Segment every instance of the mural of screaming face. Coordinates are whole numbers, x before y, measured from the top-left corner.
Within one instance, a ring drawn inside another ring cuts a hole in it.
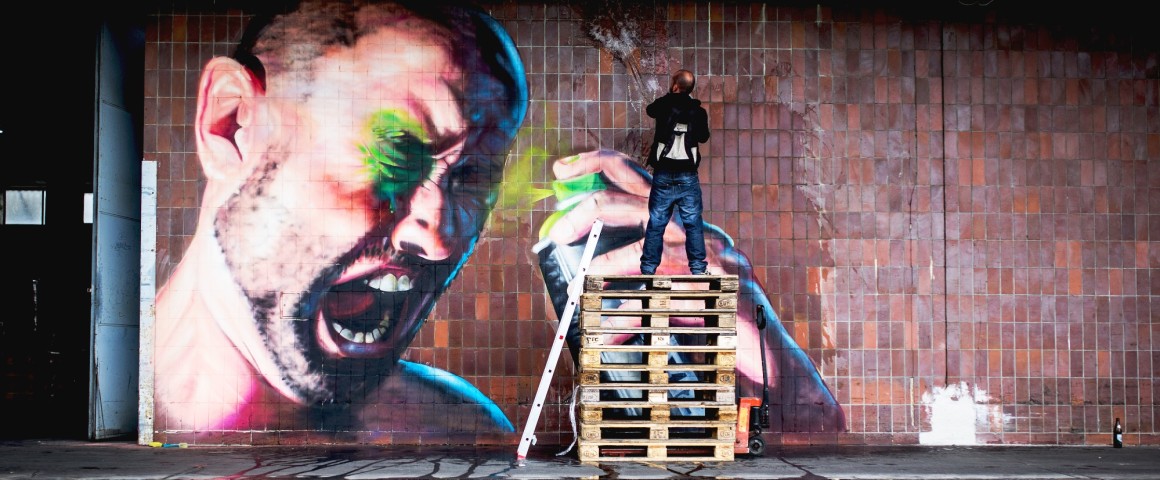
[[[438,405],[461,405],[461,414],[415,415],[401,405],[373,429],[391,430],[394,422],[446,422],[449,429],[487,426],[500,431],[514,430],[503,412],[471,385],[448,372],[399,360],[439,298],[470,255],[495,201],[506,152],[524,116],[527,98],[522,66],[506,33],[487,14],[471,9],[438,6],[406,7],[399,4],[306,2],[292,12],[254,21],[233,58],[215,57],[204,68],[198,92],[196,136],[199,158],[207,179],[197,230],[185,255],[157,296],[156,409],[159,429],[232,430],[266,427],[287,431],[323,422],[337,429],[369,421],[348,409],[374,391],[381,399],[399,391],[399,398],[376,402],[410,404],[403,395],[435,395]]]

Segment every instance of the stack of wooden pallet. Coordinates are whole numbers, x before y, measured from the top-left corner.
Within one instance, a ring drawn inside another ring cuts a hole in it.
[[[735,389],[737,336],[736,331],[738,277],[734,275],[588,275],[585,280],[580,315],[582,334],[578,393],[580,413],[579,459],[583,462],[629,461],[733,461],[738,411]]]

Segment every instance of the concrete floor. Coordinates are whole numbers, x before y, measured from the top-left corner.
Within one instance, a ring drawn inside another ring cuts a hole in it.
[[[284,478],[317,479],[484,478],[541,479],[685,479],[701,478],[826,480],[831,479],[1160,479],[1160,446],[1095,447],[1049,446],[873,447],[868,446],[768,448],[761,457],[740,455],[732,462],[660,462],[634,461],[582,464],[571,455],[557,456],[563,447],[533,446],[522,465],[516,461],[516,448],[327,446],[295,447],[219,447],[153,448],[129,442],[93,442],[46,440],[0,441],[0,479],[267,479]]]

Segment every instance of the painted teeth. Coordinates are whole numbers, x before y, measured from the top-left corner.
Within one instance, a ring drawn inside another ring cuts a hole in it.
[[[376,327],[368,331],[354,331],[338,323],[331,322],[332,329],[343,338],[350,342],[368,344],[374,343],[384,337],[390,323],[390,317],[384,317]],[[412,287],[411,279],[406,275],[397,276],[393,274],[388,274],[365,282],[367,286],[376,290],[389,293],[410,291]]]
[[[368,286],[377,290],[385,292],[404,292],[412,289],[411,279],[406,275],[396,277],[394,274],[387,274],[387,275],[367,281]]]
[[[385,318],[380,321],[378,326],[371,330],[366,332],[356,332],[337,323],[332,322],[332,329],[342,337],[351,342],[368,344],[373,343],[383,337],[386,333],[389,322],[389,318]]]

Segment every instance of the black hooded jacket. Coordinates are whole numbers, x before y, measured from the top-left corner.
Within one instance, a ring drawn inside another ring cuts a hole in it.
[[[700,101],[685,93],[674,93],[670,92],[649,104],[646,108],[646,113],[652,118],[656,119],[656,128],[649,154],[648,162],[655,170],[676,171],[696,171],[701,159],[699,148],[694,152],[693,148],[709,139],[708,116]],[[672,138],[673,126],[677,123],[685,123],[688,127],[685,137],[686,156],[694,161],[666,159],[669,147],[673,144]],[[665,148],[660,148],[660,144],[664,144]]]

